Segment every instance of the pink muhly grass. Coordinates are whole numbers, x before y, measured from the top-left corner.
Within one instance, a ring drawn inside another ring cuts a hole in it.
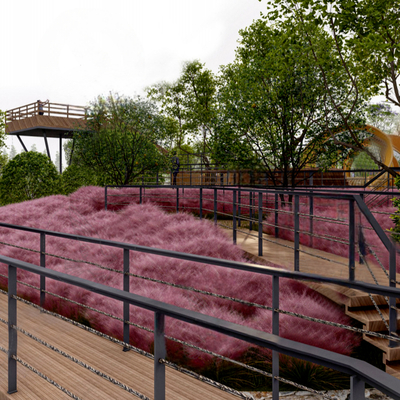
[[[221,229],[206,220],[201,221],[186,213],[168,214],[153,204],[146,203],[142,205],[133,203],[120,208],[119,212],[104,211],[104,188],[89,187],[80,189],[68,197],[54,196],[2,207],[2,222],[113,240],[242,262],[246,262],[240,249],[231,242]],[[271,306],[271,278],[263,275],[130,251],[130,269],[131,273],[238,298],[257,303]],[[130,291],[134,293],[268,332],[271,332],[271,311],[261,309],[137,278],[130,277]],[[283,337],[346,354],[359,343],[359,337],[348,331],[303,320],[281,314],[280,332]],[[299,282],[280,279],[280,307],[284,309],[348,325],[350,320],[340,308]],[[251,346],[247,343],[188,324],[167,318],[166,334],[229,357],[238,358]],[[85,260],[110,268],[122,271],[123,249],[46,236],[46,252],[78,260]],[[47,255],[46,267],[114,287],[122,289],[122,275],[86,263],[68,261]],[[72,317],[85,316],[95,328],[122,339],[122,322],[47,295],[46,307]],[[47,290],[122,318],[122,303],[55,281],[47,280]],[[39,234],[4,228],[0,228],[0,241],[32,249],[39,250]],[[168,342],[170,352],[189,356],[191,366],[203,366],[210,362],[210,357],[191,348],[182,349],[175,344]],[[39,255],[30,251],[0,244],[1,254],[39,265]],[[153,334],[131,326],[130,343],[148,351],[152,348]],[[153,329],[154,313],[131,306],[130,319],[135,323]],[[39,286],[39,278],[24,271],[18,271],[18,279],[35,286]],[[38,292],[19,283],[18,292],[38,303]],[[6,265],[0,267],[1,274],[7,274]],[[0,284],[6,286],[7,278],[0,278]]]

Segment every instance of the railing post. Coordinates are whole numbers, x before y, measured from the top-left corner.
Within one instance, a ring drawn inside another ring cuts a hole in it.
[[[176,213],[179,213],[179,187],[177,187],[176,190]]]
[[[214,224],[217,225],[217,190],[218,189],[214,188]]]
[[[204,189],[200,188],[200,202],[199,200],[200,207],[199,205],[200,209],[200,220],[202,219],[202,215],[203,209],[202,211],[203,205],[203,195],[202,195],[203,190]]]
[[[310,223],[310,247],[313,247],[313,218],[314,202],[314,198],[311,193],[311,195],[309,197],[309,205]],[[311,192],[312,194],[312,191]]]
[[[278,195],[279,194],[275,193],[275,238],[278,238],[279,233],[278,222]]]
[[[262,192],[259,192],[258,195],[258,255],[261,256],[263,255],[263,232],[262,217],[263,219],[262,206],[263,196]]]
[[[279,308],[279,276],[273,276],[272,279],[272,330],[272,334],[279,336],[279,312],[277,311]],[[272,372],[273,376],[272,381],[272,391],[273,393],[272,400],[279,400],[279,380],[275,378],[279,376],[279,353],[276,351],[272,351]]]
[[[40,266],[44,268],[46,267],[45,243],[45,233],[41,232],[40,235]],[[46,293],[45,294],[46,287],[46,280],[45,276],[40,276],[40,306],[44,308]]]
[[[13,327],[17,325],[17,301],[14,297],[17,293],[17,268],[10,265],[8,267],[8,333],[9,339],[8,348],[9,346],[8,355],[8,392],[9,394],[17,392],[17,361],[13,357],[17,357],[17,330]]]
[[[391,335],[396,334],[397,330],[397,316],[396,297],[389,297],[389,326],[390,330],[389,334]],[[392,241],[389,256],[389,276],[390,280],[389,287],[396,287],[396,250],[395,246]],[[398,342],[393,341],[389,341],[389,347],[398,347]]]
[[[130,266],[129,259],[130,253],[129,249],[124,249],[123,252],[123,290],[129,293],[130,289],[130,278],[129,274],[130,270]],[[130,315],[129,311],[130,307],[129,303],[124,301],[123,306],[123,341],[128,344],[130,343],[130,339],[129,335],[130,331],[129,321],[130,319]],[[124,346],[123,351],[129,351],[129,348],[125,347]]]
[[[241,211],[241,191],[239,188],[238,193],[238,207],[237,211],[238,221],[238,227],[241,227],[241,221],[240,217]]]
[[[362,257],[366,255],[365,242],[362,226],[362,216],[360,212],[359,224],[358,231],[358,246],[360,254],[359,259],[359,263],[361,264],[365,263],[364,262]],[[363,201],[364,201],[364,194],[360,192],[360,196]]]
[[[365,382],[361,380],[358,376],[351,376],[350,379],[350,400],[365,400]]]
[[[234,190],[233,193],[233,243],[236,244],[237,242],[237,232],[236,215],[236,190]]]
[[[107,189],[108,189],[106,185],[105,187],[105,210],[107,210]]]
[[[349,280],[354,280],[355,278],[355,216],[354,203],[354,199],[349,200]]]
[[[300,257],[299,248],[300,235],[299,231],[300,227],[299,226],[299,195],[295,195],[294,219],[294,271],[300,271],[300,267],[299,262],[300,262],[299,255]]]
[[[140,204],[142,204],[142,187],[140,187]]]
[[[249,230],[252,230],[253,226],[252,218],[253,216],[253,192],[251,191],[249,191],[249,217],[250,221],[249,226]]]
[[[165,316],[160,312],[155,312],[154,335],[154,400],[165,400],[165,365],[159,362],[160,359],[165,359],[166,355],[165,338],[164,334],[165,320]]]

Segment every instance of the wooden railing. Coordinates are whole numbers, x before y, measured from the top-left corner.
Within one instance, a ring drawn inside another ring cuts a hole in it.
[[[82,106],[68,105],[67,104],[51,103],[49,102],[44,104],[40,108],[39,102],[35,102],[16,108],[6,111],[6,123],[31,117],[39,115],[50,116],[55,116],[69,118],[86,118],[86,108]]]

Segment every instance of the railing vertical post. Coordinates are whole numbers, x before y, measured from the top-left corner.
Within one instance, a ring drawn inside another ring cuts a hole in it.
[[[262,192],[259,192],[258,195],[258,255],[261,256],[263,255],[263,229],[262,220],[263,216],[262,207],[263,196]]]
[[[123,254],[123,274],[124,272],[123,281],[123,290],[127,292],[131,291],[130,290],[130,275],[129,277],[130,268],[129,259],[130,253],[129,249],[124,249]],[[123,306],[123,341],[129,345],[130,340],[129,336],[130,330],[129,322],[130,318],[130,314],[129,311],[130,307],[129,303],[124,301]],[[128,347],[124,347],[122,351],[129,351]]]
[[[238,206],[237,210],[238,222],[238,227],[242,226],[241,225],[241,221],[240,217],[241,211],[241,191],[239,188],[238,193]]]
[[[350,400],[365,400],[365,382],[361,380],[358,376],[351,376],[350,379]]]
[[[362,264],[363,264],[363,256],[365,256],[366,252],[365,245],[365,241],[362,226],[362,215],[360,211],[358,233],[358,246],[360,254],[359,259],[359,263]],[[364,194],[360,192],[360,196],[363,201],[364,201]]]
[[[200,221],[202,218],[203,209],[202,211],[203,205],[203,190],[204,189],[200,188],[200,202],[199,200],[200,207],[199,205],[200,209],[199,211],[200,215]]]
[[[396,334],[397,330],[397,316],[396,297],[389,297],[389,326],[390,330],[389,334],[391,335]],[[389,272],[390,284],[389,282],[390,287],[396,287],[396,250],[395,246],[391,241],[391,246],[389,256]],[[389,347],[397,347],[398,343],[394,341],[389,341]]]
[[[160,359],[165,359],[166,355],[165,338],[164,334],[165,318],[164,314],[160,312],[155,312],[154,335],[154,400],[165,400],[165,365],[159,362]]]
[[[310,247],[313,247],[313,221],[314,203],[314,198],[312,194],[309,197],[309,205],[310,223]]]
[[[279,233],[278,222],[278,195],[276,192],[275,197],[275,223],[274,221],[275,227],[275,238],[278,238]]]
[[[106,185],[105,187],[105,210],[107,210],[107,191],[108,187]]]
[[[142,187],[140,187],[140,204],[142,204]]]
[[[45,233],[41,232],[40,235],[40,266],[44,268],[46,267],[45,242],[46,238],[45,237]],[[40,276],[40,306],[44,308],[46,293],[45,294],[46,287],[46,280],[45,276]]]
[[[253,219],[253,192],[251,191],[249,191],[249,217],[250,221],[249,226],[249,230],[252,230],[253,226],[252,217]]]
[[[349,280],[354,280],[355,278],[355,216],[354,203],[354,199],[349,200]]]
[[[279,276],[273,276],[272,279],[272,333],[279,336],[279,312],[277,311],[279,308]],[[273,376],[272,381],[272,390],[273,394],[272,399],[275,400],[279,400],[279,380],[275,378],[279,376],[279,353],[276,351],[272,351],[272,372]]]
[[[13,327],[17,325],[17,301],[14,297],[17,293],[17,268],[10,265],[8,267],[8,333],[9,339],[8,348],[9,346],[8,355],[8,392],[9,394],[17,392],[17,361],[13,357],[17,357],[17,330]]]
[[[214,224],[217,225],[217,190],[218,189],[214,188]]]
[[[237,192],[235,189],[233,192],[233,243],[236,244],[237,242],[237,236],[236,211],[236,196]]]
[[[295,195],[294,219],[294,271],[300,271],[300,267],[299,262],[300,262],[299,255],[300,257],[299,248],[299,244],[300,235],[299,231],[300,227],[299,220],[299,195]]]
[[[177,187],[176,190],[176,213],[179,213],[179,187]]]

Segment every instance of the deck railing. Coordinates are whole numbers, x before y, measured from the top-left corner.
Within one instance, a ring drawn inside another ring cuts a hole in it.
[[[65,104],[47,102],[41,106],[40,106],[39,102],[35,102],[29,104],[6,111],[6,124],[10,122],[27,118],[40,115],[47,116],[54,116],[68,118],[81,118],[81,119],[86,117],[86,108],[82,106],[78,106]]]
[[[269,349],[273,351],[273,399],[279,399],[278,373],[279,369],[279,358],[275,355],[282,354],[308,361],[342,372],[350,376],[350,394],[352,400],[360,400],[365,398],[365,384],[371,385],[396,400],[400,400],[400,381],[363,361],[312,346],[279,337],[279,278],[285,278],[329,283],[385,296],[396,299],[400,297],[400,289],[352,281],[265,267],[213,258],[154,248],[74,235],[43,231],[25,227],[17,227],[26,230],[40,232],[41,236],[45,234],[61,236],[66,238],[123,248],[124,252],[135,251],[180,259],[271,276],[273,285],[272,322],[272,334],[260,331],[179,307],[131,293],[124,285],[124,291],[63,273],[4,256],[0,256],[0,262],[8,265],[8,305],[9,349],[0,349],[8,353],[8,393],[17,392],[17,364],[20,360],[18,356],[17,337],[17,270],[21,269],[39,275],[42,283],[47,278],[66,283],[122,302],[125,310],[126,305],[134,305],[154,312],[154,400],[165,400],[165,366],[171,364],[166,359],[165,332],[164,334],[165,316],[199,326]],[[124,262],[124,273],[129,272],[129,264],[126,269]],[[124,260],[129,260],[129,256],[124,256]],[[45,252],[41,245],[41,252]]]
[[[315,235],[319,240],[326,240],[347,246],[348,256],[348,276],[350,281],[356,280],[355,267],[357,254],[361,264],[365,263],[366,247],[365,232],[369,230],[375,233],[374,240],[381,243],[385,253],[385,258],[389,259],[387,276],[388,286],[396,287],[396,246],[379,224],[360,194],[354,193],[347,194],[341,193],[323,193],[315,191],[295,191],[243,188],[199,187],[190,189],[178,186],[162,187],[163,192],[159,194],[154,186],[105,186],[105,209],[119,209],[131,201],[139,203],[149,202],[164,203],[163,207],[173,212],[187,211],[198,215],[201,219],[207,214],[212,217],[216,226],[219,218],[231,218],[233,242],[237,243],[237,235],[241,230],[241,224],[248,224],[250,231],[255,230],[254,234],[249,232],[246,234],[257,239],[258,243],[258,256],[263,256],[264,240],[270,240],[264,237],[265,228],[272,228],[276,239],[280,237],[280,230],[293,232],[293,267],[295,271],[301,271],[300,254],[304,253],[312,256],[319,257],[300,249],[300,235],[308,235],[311,243]],[[314,199],[323,199],[343,202],[342,208],[347,218],[319,217],[314,211]],[[330,235],[319,235],[314,232],[315,225],[321,222],[339,224],[347,229],[346,236],[338,237]],[[397,328],[397,312],[395,300],[390,298],[389,322],[390,332],[396,334]],[[279,224],[280,219],[289,216],[294,220],[292,226]],[[272,223],[267,223],[264,218],[267,213],[274,216]],[[112,188],[121,188],[122,192],[113,192]],[[397,346],[396,342],[390,341],[390,346]],[[369,243],[372,249],[378,243]],[[300,210],[300,204],[304,205],[302,210]],[[363,225],[359,222],[364,219]],[[304,210],[305,205],[308,209]]]

